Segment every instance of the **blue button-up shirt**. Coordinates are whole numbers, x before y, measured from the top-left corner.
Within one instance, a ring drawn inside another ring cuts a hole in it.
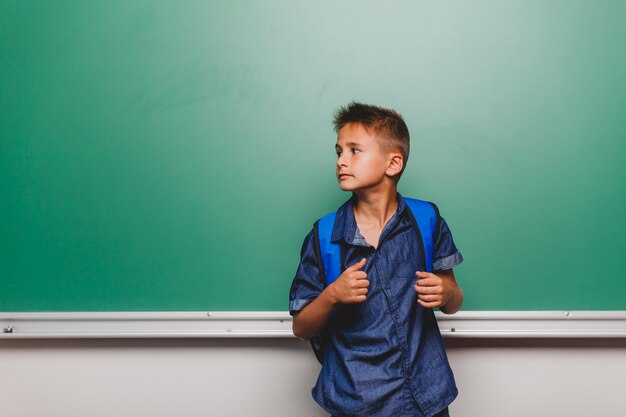
[[[334,416],[373,416],[382,417],[423,416],[430,417],[445,409],[458,394],[432,308],[424,309],[417,301],[417,294],[414,289],[417,271],[425,271],[426,264],[419,246],[422,242],[417,233],[417,226],[408,212],[409,208],[398,192],[398,208],[381,232],[377,249],[365,242],[357,226],[353,209],[354,197],[341,206],[337,212],[331,240],[345,245],[345,257],[342,261],[342,270],[365,257],[367,261],[364,268],[370,282],[366,301],[362,303],[337,306],[324,331],[329,343],[325,351],[322,369],[312,393],[317,403]],[[301,252],[301,260],[290,291],[290,314],[294,315],[317,297],[324,289],[320,273],[321,264],[316,254],[313,229],[305,238]],[[440,217],[435,235],[433,271],[449,269],[461,263],[463,258],[455,246],[447,223]]]

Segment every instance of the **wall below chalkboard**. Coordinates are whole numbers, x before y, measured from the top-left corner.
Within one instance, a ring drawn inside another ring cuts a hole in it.
[[[169,339],[73,340],[0,340],[0,397],[5,415],[17,417],[81,416],[104,417],[132,417],[146,415],[157,417],[206,415],[276,417],[315,417],[328,416],[311,400],[310,391],[316,380],[319,366],[308,343],[291,339]],[[592,340],[446,339],[446,348],[460,393],[450,410],[453,416],[478,417],[524,417],[528,416],[585,417],[599,415],[619,415],[626,407],[626,399],[623,394],[623,377],[626,373],[626,339]]]

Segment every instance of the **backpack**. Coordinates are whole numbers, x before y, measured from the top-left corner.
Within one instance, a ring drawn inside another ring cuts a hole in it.
[[[345,258],[345,247],[340,243],[332,243],[331,236],[337,212],[333,212],[318,220],[314,226],[315,247],[318,261],[321,261],[319,267],[324,288],[333,283],[341,274],[341,260]],[[439,226],[440,217],[436,204],[420,200],[402,197],[409,209],[409,213],[417,227],[417,233],[421,238],[423,251],[422,253],[426,262],[426,272],[432,272],[434,244]],[[324,352],[329,339],[322,334],[312,338],[310,342],[318,362],[323,363]]]

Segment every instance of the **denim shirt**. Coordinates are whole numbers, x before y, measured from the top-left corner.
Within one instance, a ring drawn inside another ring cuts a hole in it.
[[[338,209],[331,240],[345,245],[345,258],[342,262],[342,270],[366,257],[364,269],[370,283],[366,300],[362,303],[337,306],[323,332],[329,343],[325,351],[322,369],[312,393],[316,402],[333,416],[371,416],[386,417],[419,416],[432,417],[446,408],[458,394],[433,310],[423,308],[418,302],[414,286],[417,279],[415,271],[425,271],[425,260],[421,258],[417,226],[408,212],[408,208],[398,192],[398,208],[381,232],[377,249],[369,245],[358,230],[353,209],[354,196]],[[301,252],[301,260],[290,291],[290,314],[294,315],[317,297],[324,289],[320,276],[320,263],[316,255],[314,232],[310,231],[304,240]],[[435,232],[433,271],[449,269],[461,263],[463,258],[455,246],[446,221],[440,218],[439,227]]]

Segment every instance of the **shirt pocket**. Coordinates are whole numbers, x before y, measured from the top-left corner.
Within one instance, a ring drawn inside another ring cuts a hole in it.
[[[410,262],[393,262],[393,270],[391,276],[392,277],[390,289],[393,295],[399,299],[404,299],[405,295],[411,298],[415,295],[414,286],[418,278],[415,274],[417,270],[415,264]]]
[[[417,277],[415,274],[417,270],[416,265],[411,262],[394,262],[392,271],[391,276],[394,280],[404,280],[413,282],[417,281]]]

